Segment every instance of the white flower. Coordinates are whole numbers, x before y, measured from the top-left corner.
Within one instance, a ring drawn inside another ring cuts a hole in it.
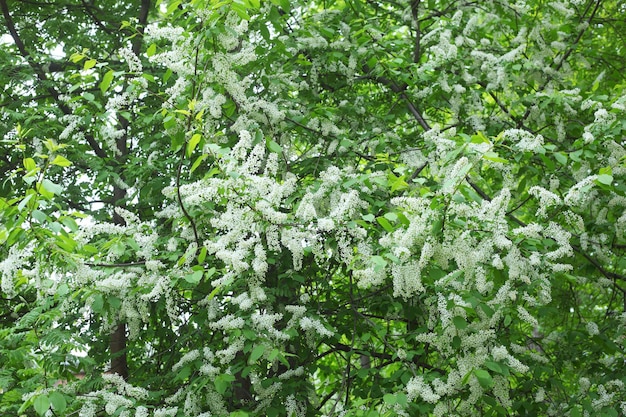
[[[328,330],[319,320],[308,317],[302,317],[300,320],[300,325],[301,329],[308,332],[313,331],[321,336],[325,337],[329,337],[333,336],[333,332]]]
[[[586,325],[587,332],[588,332],[590,336],[593,336],[599,334],[599,329],[596,323],[594,322],[588,322]]]
[[[420,397],[424,400],[430,403],[436,403],[441,398],[440,395],[436,394],[430,386],[430,385],[425,382],[422,376],[417,376],[412,378],[407,384],[406,388],[408,401],[411,402]]]
[[[129,67],[129,72],[142,72],[142,64],[140,60],[134,53],[131,48],[127,47],[122,47],[118,52],[121,58],[126,61]]]
[[[510,140],[514,142],[514,146],[520,150],[525,151],[539,153],[543,150],[544,139],[542,135],[535,135],[525,130],[519,129],[509,129],[504,132],[503,137]]]

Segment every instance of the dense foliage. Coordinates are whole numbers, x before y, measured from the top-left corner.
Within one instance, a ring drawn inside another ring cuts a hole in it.
[[[403,0],[394,1],[124,0],[0,0],[0,137],[0,414],[8,416],[384,416],[626,416],[626,113],[625,74],[626,7],[618,0],[525,1]]]

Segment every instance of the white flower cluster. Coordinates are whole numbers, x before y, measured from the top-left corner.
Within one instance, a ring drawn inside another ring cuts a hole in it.
[[[586,324],[587,333],[588,332],[590,336],[598,335],[600,332],[598,326],[595,322],[594,322],[591,321]]]
[[[264,312],[262,313],[254,312],[251,317],[253,324],[258,333],[266,335],[276,340],[284,341],[289,339],[289,335],[284,332],[277,330],[275,326],[277,322],[283,318],[283,315],[280,313],[271,314]]]
[[[137,73],[141,72],[143,68],[140,59],[134,53],[130,47],[124,47],[118,50],[119,56],[124,60],[125,60],[128,65],[130,72]]]
[[[307,409],[306,408],[306,404],[302,402],[297,401],[294,396],[295,395],[291,394],[286,397],[285,403],[286,415],[290,417],[305,417]]]
[[[5,259],[0,262],[1,283],[0,288],[7,297],[11,298],[16,295],[14,284],[15,277],[21,270],[23,268],[31,263],[31,258],[35,249],[35,245],[31,243],[22,248],[17,245],[10,247],[8,254]]]
[[[243,350],[245,341],[245,337],[241,337],[234,340],[231,340],[229,345],[225,349],[219,350],[214,354],[219,358],[221,365],[230,363],[235,357],[237,353]]]
[[[497,346],[492,349],[492,353],[494,361],[506,361],[511,369],[519,373],[525,373],[529,371],[529,367],[520,362],[517,358],[513,357],[504,346]]]
[[[526,151],[535,153],[539,153],[543,150],[544,139],[542,135],[536,135],[529,132],[525,130],[519,129],[509,129],[503,132],[503,137],[513,142],[514,146],[518,149],[522,151]]]
[[[423,400],[434,404],[438,402],[441,396],[435,393],[430,385],[426,382],[424,380],[422,376],[415,376],[408,381],[406,388],[407,396],[407,400],[411,402],[419,398],[423,399]]]
[[[545,188],[538,186],[534,186],[529,189],[529,194],[534,196],[539,199],[539,203],[538,208],[536,214],[539,217],[545,217],[547,214],[547,210],[549,207],[562,204],[562,201],[560,197],[554,193],[545,189]]]
[[[318,319],[307,317],[302,317],[300,320],[300,328],[308,333],[314,332],[323,337],[332,337],[334,333],[326,328]]]

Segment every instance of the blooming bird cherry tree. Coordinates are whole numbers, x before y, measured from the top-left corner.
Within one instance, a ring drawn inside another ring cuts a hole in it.
[[[626,103],[624,69],[625,6],[618,1],[374,1],[142,0],[139,7],[127,1],[31,3],[1,0],[3,38],[0,110],[2,122],[0,261],[0,410],[4,415],[164,417],[255,416],[626,416],[626,140]]]

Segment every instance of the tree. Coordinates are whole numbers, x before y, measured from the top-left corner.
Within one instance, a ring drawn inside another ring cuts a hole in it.
[[[232,416],[524,415],[625,416],[626,272],[626,188],[624,62],[625,10],[620,1],[455,1],[449,0],[305,2],[242,0],[0,1],[2,11],[1,186],[0,410],[3,415]]]

